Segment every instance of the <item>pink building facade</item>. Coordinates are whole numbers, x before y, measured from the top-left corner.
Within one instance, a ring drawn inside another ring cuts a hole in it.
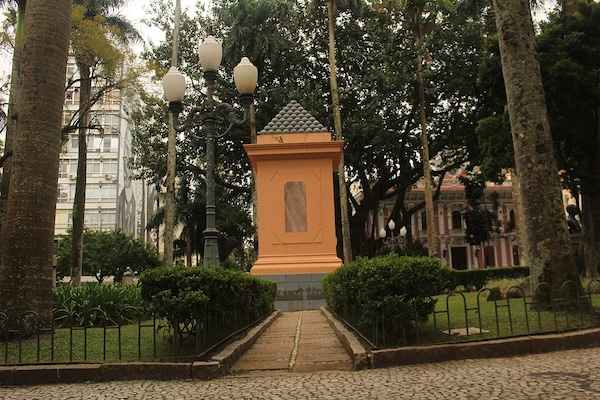
[[[485,193],[486,204],[487,210],[493,210],[491,196],[495,191],[498,195],[499,206],[494,210],[500,223],[499,233],[493,233],[489,241],[478,246],[470,245],[465,239],[465,231],[466,225],[462,214],[469,209],[464,187],[458,179],[462,171],[457,171],[455,176],[446,174],[439,197],[434,203],[436,236],[438,240],[438,245],[436,251],[443,264],[455,269],[473,269],[489,267],[520,265],[520,253],[517,238],[515,207],[515,195],[510,179],[501,184],[488,183]],[[418,240],[427,245],[427,227],[425,210],[413,214],[408,232],[413,241]],[[405,206],[410,208],[424,201],[424,182],[419,182],[405,197]],[[378,214],[376,232],[387,224],[396,199],[392,199],[382,202]]]

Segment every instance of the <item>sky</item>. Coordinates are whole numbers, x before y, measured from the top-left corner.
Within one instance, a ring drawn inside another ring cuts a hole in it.
[[[158,30],[147,27],[142,21],[146,17],[147,9],[143,2],[133,0],[129,0],[128,5],[122,8],[119,12],[120,15],[132,22],[137,29],[141,32],[142,36],[147,43],[151,42],[156,43],[160,41],[164,37],[164,33]],[[194,15],[196,9],[195,4],[200,0],[181,0],[181,7],[182,13],[186,12],[190,15]],[[171,0],[172,7],[165,10],[165,12],[174,14],[175,10],[175,0]],[[202,0],[207,4],[210,0]]]

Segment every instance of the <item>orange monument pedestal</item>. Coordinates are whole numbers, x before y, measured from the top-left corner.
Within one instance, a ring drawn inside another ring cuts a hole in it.
[[[336,253],[337,244],[334,209],[333,172],[338,166],[343,148],[343,141],[331,141],[331,135],[322,125],[293,99],[260,133],[255,144],[244,146],[257,176],[256,182],[258,197],[258,231],[259,251],[258,258],[251,270],[251,274],[270,277],[278,281],[278,290],[300,290],[307,287],[320,288],[320,280],[323,275],[334,270],[342,264]]]

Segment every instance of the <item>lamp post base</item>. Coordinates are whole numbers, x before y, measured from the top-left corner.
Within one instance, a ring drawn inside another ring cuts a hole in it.
[[[218,245],[218,236],[219,232],[217,230],[211,231],[204,230],[204,251],[203,266],[220,266],[219,252]]]

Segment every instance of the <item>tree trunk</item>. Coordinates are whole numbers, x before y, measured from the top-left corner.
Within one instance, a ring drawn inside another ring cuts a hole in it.
[[[513,203],[515,218],[515,228],[517,236],[519,252],[520,265],[529,265],[529,261],[528,257],[530,252],[527,248],[528,243],[525,238],[523,233],[525,230],[523,224],[523,219],[520,214],[521,208],[522,210],[519,185],[520,187],[519,176],[515,170],[511,170],[512,178]]]
[[[598,249],[596,243],[595,229],[591,212],[590,201],[591,196],[587,194],[583,194],[582,197],[581,215],[582,225],[582,243],[585,266],[586,278],[594,278],[598,277],[598,266],[599,258]]]
[[[192,267],[192,245],[190,232],[190,228],[187,226],[183,229],[185,229],[185,233],[186,253],[186,262],[188,267]]]
[[[17,109],[17,136],[14,144],[13,173],[10,184],[10,191],[0,245],[0,310],[10,317],[18,316],[27,311],[35,311],[40,317],[40,326],[48,327],[52,320],[52,265],[55,211],[58,186],[58,169],[67,59],[70,36],[72,2],[68,0],[29,0],[27,5],[23,51],[22,78]]]
[[[77,61],[81,79],[80,84],[80,93],[78,143],[78,152],[76,186],[72,214],[72,242],[70,266],[71,270],[71,284],[78,287],[81,283],[82,269],[83,245],[85,210],[87,175],[87,152],[88,130],[90,121],[91,97],[91,78],[90,74],[91,68],[86,62]]]
[[[25,0],[18,1],[17,22],[15,36],[15,43],[12,60],[12,67],[6,128],[5,133],[5,146],[4,155],[13,150],[16,131],[16,121],[17,109],[22,63],[24,20],[26,5]],[[2,165],[2,178],[0,188],[0,231],[3,222],[8,199],[12,165],[12,156],[6,159]]]
[[[427,129],[426,112],[425,85],[423,73],[423,51],[424,35],[420,9],[415,11],[413,16],[414,20],[414,33],[417,49],[417,68],[419,87],[419,99],[420,119],[423,160],[422,158],[425,186],[424,193],[426,208],[427,236],[428,240],[427,246],[428,250],[428,255],[431,257],[437,256],[437,236],[435,228],[435,215],[433,202],[432,185],[432,179],[430,165],[430,158]]]
[[[334,122],[336,140],[343,140],[339,102],[336,72],[335,37],[334,3],[333,0],[328,0],[328,20],[329,44],[330,84]],[[347,190],[345,180],[345,168],[344,155],[342,151],[340,163],[338,167],[338,180],[340,196],[340,205],[342,229],[343,259],[344,263],[350,263],[352,260],[351,238],[348,211],[348,205]]]
[[[516,165],[520,180],[519,191],[522,208],[520,215],[523,219],[524,234],[531,270],[532,283],[546,282],[552,290],[555,298],[563,296],[570,305],[575,302],[575,290],[568,290],[563,294],[562,286],[565,281],[574,281],[574,289],[581,291],[581,284],[571,249],[562,199],[561,187],[548,118],[544,92],[535,46],[534,33],[528,0],[494,0],[494,6],[498,31],[502,68],[505,83]],[[550,299],[548,291],[544,290],[540,299],[541,306],[548,306]]]
[[[430,160],[428,140],[426,118],[424,80],[422,68],[422,57],[420,53],[417,57],[417,64],[419,84],[419,94],[421,134],[423,153],[423,169],[425,185],[424,195],[426,206],[427,235],[428,241],[428,254],[430,257],[437,256],[437,246],[435,226],[435,215],[433,202],[432,185],[432,179],[430,167]]]
[[[164,241],[163,266],[173,266],[173,259],[174,219],[175,198],[176,158],[176,132],[174,127],[171,113],[169,113],[169,125],[167,147],[167,164],[166,187],[166,196],[164,210],[164,230],[163,235]],[[175,15],[175,23],[173,35],[173,44],[171,66],[178,66],[178,46],[180,23],[180,0],[176,0]]]

